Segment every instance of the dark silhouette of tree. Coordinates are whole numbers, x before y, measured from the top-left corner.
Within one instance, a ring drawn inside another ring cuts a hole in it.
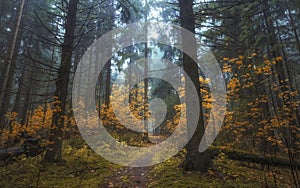
[[[185,161],[183,165],[185,170],[194,171],[192,170],[201,171],[206,171],[212,165],[212,161],[209,155],[206,151],[200,153],[198,150],[205,128],[204,125],[203,113],[202,104],[200,104],[200,108],[199,119],[197,127],[194,134],[191,139],[188,143],[186,147],[187,152]],[[195,34],[195,18],[193,8],[193,0],[179,0],[180,16],[181,26],[186,29]],[[200,88],[198,67],[197,63],[192,60],[187,54],[183,54],[183,66],[184,70],[192,81],[194,85],[200,100],[199,101],[202,101],[200,92]],[[197,57],[196,38],[192,39],[182,36],[183,40],[183,46],[192,46],[190,53],[194,54],[194,57]],[[186,108],[189,109],[194,105],[194,102],[199,100],[193,98],[189,96],[189,92],[186,92]],[[191,116],[193,116],[193,114],[187,111],[187,127],[191,126],[190,123]],[[192,89],[191,88],[186,81],[186,90]]]

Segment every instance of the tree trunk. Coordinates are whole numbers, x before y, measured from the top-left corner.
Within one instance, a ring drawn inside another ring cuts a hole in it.
[[[50,133],[49,138],[50,143],[48,148],[46,152],[44,160],[50,162],[60,161],[61,159],[62,143],[64,123],[64,114],[65,116],[67,98],[69,78],[71,65],[71,60],[73,49],[75,34],[76,19],[77,5],[80,0],[70,0],[69,3],[66,19],[64,42],[62,46],[61,63],[58,74],[58,78],[56,84],[55,98],[57,102],[55,102],[54,107],[56,111],[53,115],[52,120],[53,128]]]
[[[296,140],[296,136],[293,132],[291,128],[294,124],[298,127],[297,123],[299,122],[298,118],[299,114],[295,112],[295,117],[293,121],[289,125],[288,127],[281,130],[290,160],[290,168],[292,173],[292,177],[296,187],[300,184],[298,178],[298,173],[295,167],[294,161],[295,157],[293,152],[294,148],[294,140]],[[279,92],[284,93],[289,93],[291,88],[290,89],[291,84],[289,78],[287,67],[285,62],[282,60],[275,64],[274,69],[273,77],[275,78],[275,83],[280,86]],[[271,48],[271,54],[273,58],[280,57],[280,53],[276,36],[276,32],[272,18],[270,9],[265,9],[263,12],[268,33],[269,37],[269,44]],[[289,101],[292,101],[290,96],[288,96],[288,100],[277,97],[279,93],[276,93],[274,97],[277,103],[274,107],[274,111],[277,112],[277,118],[281,109],[282,109],[286,106],[291,109]],[[280,122],[283,120],[278,117],[278,121]]]
[[[145,77],[144,82],[144,94],[143,98],[144,108],[143,110],[144,112],[143,116],[144,120],[144,127],[145,131],[142,138],[143,142],[150,142],[148,132],[148,119],[146,115],[148,110],[148,106],[147,108],[148,102],[148,87],[149,83],[147,78],[146,78],[148,75],[148,58],[149,52],[147,39],[148,35],[148,29],[146,25],[146,37],[144,49],[144,57],[146,61],[145,60],[144,77]],[[145,17],[145,22],[149,21],[148,20],[148,17],[147,12],[146,10],[144,15]],[[145,5],[146,7],[148,3],[147,0],[145,0]]]
[[[185,170],[192,171],[206,171],[212,165],[212,161],[207,151],[201,152],[201,154],[198,150],[199,146],[205,130],[204,123],[202,105],[200,102],[200,107],[199,120],[198,125],[191,139],[188,143],[186,147],[187,152],[185,161],[183,164]],[[195,17],[193,13],[193,0],[179,0],[181,26],[186,29],[195,34]],[[183,53],[183,66],[184,70],[192,81],[197,92],[200,100],[198,101],[202,101],[200,93],[200,88],[198,67],[197,63],[193,61],[190,57]],[[196,48],[196,38],[192,39],[192,41],[184,36],[182,36],[183,42],[183,46],[195,46],[192,52],[196,58],[197,51]],[[190,109],[190,106],[193,106],[194,100],[196,100],[189,96],[189,92],[186,92],[186,109]],[[187,119],[187,125],[190,126],[190,118],[192,114],[187,111],[186,113]],[[188,90],[190,86],[189,87],[186,81],[186,90]]]
[[[292,28],[292,32],[293,31],[296,43],[299,54],[300,54],[300,41],[299,36],[297,30],[297,28],[295,24],[294,19],[291,12],[289,5],[289,2],[286,0],[287,9],[286,7],[286,9],[288,14],[289,20]]]
[[[12,65],[13,62],[12,62],[14,55],[15,49],[17,44],[17,40],[22,17],[25,3],[25,0],[22,0],[20,7],[19,13],[15,30],[11,47],[8,59],[7,64],[6,70],[5,70],[1,88],[0,97],[0,128],[3,128],[4,124],[5,114],[7,109],[6,109],[8,104],[7,104],[9,100],[4,100],[8,98],[8,94],[7,94],[9,86],[12,85],[9,83],[13,80],[10,78],[14,76],[13,75],[12,73],[14,68]]]
[[[104,102],[106,106],[109,106],[110,102],[111,85],[111,60],[109,60],[105,66],[105,72],[106,70],[105,79],[105,95]]]

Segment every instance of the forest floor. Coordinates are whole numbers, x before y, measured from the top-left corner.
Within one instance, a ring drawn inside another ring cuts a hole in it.
[[[137,168],[123,167],[111,163],[99,156],[84,144],[71,142],[64,144],[63,156],[65,163],[48,163],[50,164],[41,163],[41,156],[31,157],[21,156],[15,159],[9,164],[0,166],[0,187],[6,188],[15,187],[59,187],[77,187],[89,187],[87,188],[108,187],[292,187],[290,171],[287,167],[267,166],[263,166],[260,164],[241,161],[231,160],[223,153],[214,158],[214,166],[205,173],[195,172],[186,172],[180,166],[184,158],[184,153],[182,150],[180,153],[164,162],[150,167]]]
[[[148,187],[148,186],[151,181],[151,176],[149,172],[150,171],[150,167],[136,167],[138,168],[130,167],[124,167],[119,170],[108,178],[108,182],[107,183],[102,185],[102,187],[128,187]]]
[[[150,172],[152,169],[152,167],[123,167],[119,169],[108,178],[108,183],[101,186],[106,187],[131,187],[129,188],[136,187],[148,187],[151,181],[151,176]],[[151,143],[158,143],[162,141],[164,139],[157,136],[148,136],[148,137],[151,141]],[[141,160],[145,160],[150,161],[151,159],[152,161],[151,156],[141,156],[137,159],[137,161]],[[147,145],[152,145],[149,143],[144,143],[145,147]]]

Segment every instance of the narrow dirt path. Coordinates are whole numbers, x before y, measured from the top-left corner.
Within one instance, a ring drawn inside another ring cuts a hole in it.
[[[152,178],[150,172],[151,168],[153,167],[123,167],[117,171],[111,176],[108,179],[108,183],[100,187],[112,187],[131,188],[144,188],[148,187],[149,183],[151,183]],[[150,139],[152,144],[156,144],[162,142],[163,138],[159,136],[152,136],[148,138]],[[152,155],[148,155],[146,156],[142,156],[137,159],[137,161],[151,161],[153,156]]]
[[[149,182],[150,184],[151,178],[149,172],[151,167],[135,167],[137,168],[131,167],[123,167],[108,179],[108,183],[102,186],[103,187],[112,187],[131,188],[144,188],[148,187]]]

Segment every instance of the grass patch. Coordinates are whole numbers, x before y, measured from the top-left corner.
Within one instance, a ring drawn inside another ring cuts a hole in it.
[[[289,169],[285,168],[261,166],[261,165],[253,163],[248,163],[231,160],[226,157],[222,152],[214,161],[214,167],[206,173],[194,172],[189,172],[183,171],[182,167],[179,167],[183,160],[183,155],[179,155],[170,159],[163,163],[157,165],[152,169],[151,174],[153,181],[148,185],[151,187],[250,187],[248,188],[257,187],[291,187],[291,179]]]
[[[107,182],[107,178],[117,169],[121,167],[112,164],[99,156],[85,145],[79,138],[72,139],[64,143],[63,155],[64,163],[41,163],[42,157],[40,156],[29,158],[22,156],[18,157],[15,162],[6,166],[0,168],[0,177],[1,175],[0,187],[48,187],[98,187]]]

